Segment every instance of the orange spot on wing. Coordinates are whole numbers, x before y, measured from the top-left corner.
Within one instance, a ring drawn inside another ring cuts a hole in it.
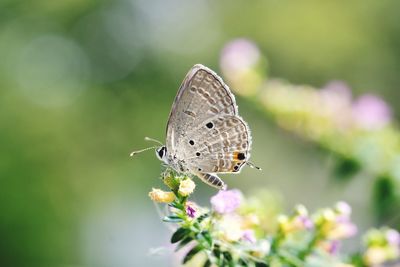
[[[242,161],[246,159],[246,157],[245,153],[239,151],[235,151],[234,153],[233,151],[233,160],[236,161]]]
[[[235,151],[234,153],[233,151],[233,160],[238,160],[238,157],[239,151]]]

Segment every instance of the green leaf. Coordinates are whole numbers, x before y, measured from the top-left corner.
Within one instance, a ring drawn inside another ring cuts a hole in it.
[[[184,221],[179,217],[174,215],[169,215],[171,216],[167,216],[163,218],[163,221],[166,222],[176,223]]]
[[[196,254],[202,250],[202,247],[198,245],[199,246],[196,246],[189,251],[186,255],[183,260],[183,264],[184,264],[191,260]]]
[[[213,241],[211,236],[209,232],[210,231],[202,231],[200,234],[203,239],[207,242],[210,247],[212,246]]]
[[[183,239],[182,239],[180,243],[179,242],[176,248],[175,251],[177,251],[186,245],[191,241],[194,240],[192,237],[188,236],[186,237]]]
[[[178,228],[174,233],[171,238],[171,243],[175,243],[181,240],[187,235],[190,233],[190,230],[186,228]]]
[[[396,187],[395,180],[391,177],[387,175],[382,175],[377,177],[374,184],[373,193],[374,206],[377,218],[381,224],[389,220],[393,217],[392,215],[397,213],[400,206],[397,198],[396,197]]]
[[[283,261],[293,266],[294,267],[300,267],[304,266],[304,261],[295,256],[295,253],[290,253],[292,252],[288,251],[281,250],[279,254],[279,258]]]
[[[201,215],[197,218],[197,222],[200,223],[206,218],[210,216],[210,214],[208,213],[206,213]]]
[[[203,267],[210,267],[211,266],[211,262],[208,258],[207,260],[204,264]]]
[[[223,255],[227,262],[232,262],[233,259],[231,253],[227,251],[225,251],[224,250]]]
[[[183,205],[179,203],[175,202],[171,202],[173,203],[169,203],[168,206],[178,209],[182,209],[183,207]]]
[[[339,156],[337,160],[336,165],[334,169],[334,174],[337,179],[345,181],[350,179],[351,178],[360,171],[361,167],[361,164],[355,159],[349,157]]]
[[[214,254],[216,258],[220,258],[221,253],[220,249],[221,248],[217,245],[214,246],[213,254]]]
[[[241,266],[248,266],[248,265],[245,259],[241,258],[239,258],[238,261],[238,265]]]

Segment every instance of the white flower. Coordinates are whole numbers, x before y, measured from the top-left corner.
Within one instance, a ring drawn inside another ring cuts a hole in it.
[[[191,194],[194,190],[196,185],[195,184],[192,180],[188,178],[180,182],[178,193],[183,196],[187,196]]]

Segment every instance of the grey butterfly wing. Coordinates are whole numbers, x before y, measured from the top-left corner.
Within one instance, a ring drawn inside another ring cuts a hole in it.
[[[209,119],[202,123],[192,131],[189,131],[187,135],[184,139],[183,144],[186,144],[183,150],[185,153],[184,157],[188,168],[194,172],[211,173],[232,173],[239,172],[249,158],[250,157],[251,139],[249,128],[242,118],[236,115],[223,115],[216,118]]]
[[[247,124],[239,117],[235,99],[228,87],[215,72],[201,65],[195,65],[187,74],[180,88],[173,104],[167,126],[167,150],[169,154],[184,160],[185,168],[208,184],[220,189],[226,186],[218,176],[211,173],[223,173],[238,172],[250,156],[251,136]]]
[[[193,66],[184,79],[176,96],[172,107],[167,125],[166,142],[167,152],[174,154],[179,153],[178,147],[184,147],[183,139],[189,131],[198,126],[203,121],[223,115],[234,115],[238,114],[235,98],[228,88],[217,74],[203,65],[198,64]]]

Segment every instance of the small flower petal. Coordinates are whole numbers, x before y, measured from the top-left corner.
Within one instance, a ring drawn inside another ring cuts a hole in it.
[[[242,198],[242,193],[238,190],[227,190],[225,191],[219,191],[216,195],[211,198],[211,202],[213,209],[217,212],[221,214],[231,213],[236,210],[239,206],[241,202]]]
[[[386,232],[386,238],[389,244],[389,245],[396,246],[400,246],[400,236],[399,232],[393,229],[388,229]]]
[[[153,188],[151,192],[149,192],[149,196],[153,201],[161,203],[169,203],[175,200],[175,194],[172,192],[166,192],[162,190]]]
[[[194,182],[190,179],[189,178],[180,182],[179,187],[178,193],[183,196],[187,196],[191,194],[194,190],[196,186]]]
[[[190,205],[187,205],[186,208],[186,213],[189,217],[194,218],[196,213],[196,212],[195,208]]]
[[[352,211],[351,207],[347,202],[341,201],[337,203],[335,208],[338,213],[345,216],[350,216]]]
[[[256,241],[254,230],[248,229],[247,229],[243,231],[242,239],[251,243],[255,243]]]
[[[357,124],[362,128],[368,130],[372,130],[379,129],[383,127],[389,123],[392,119],[392,112],[390,108],[386,102],[378,96],[371,94],[368,94],[361,96],[354,102],[353,107],[353,116]]]

